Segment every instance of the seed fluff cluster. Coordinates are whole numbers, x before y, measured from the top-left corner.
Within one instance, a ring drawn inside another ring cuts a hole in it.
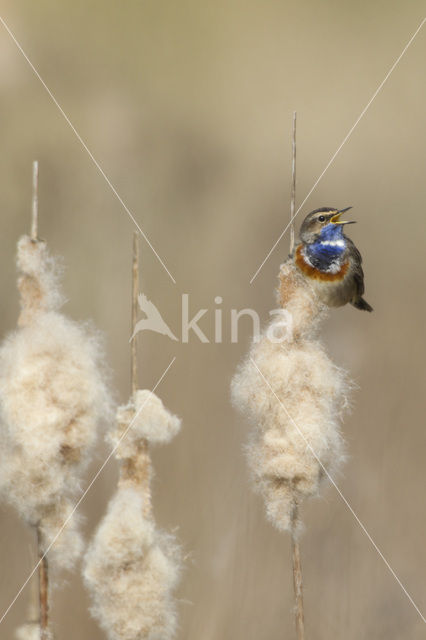
[[[108,439],[120,464],[120,475],[117,489],[85,555],[84,566],[84,577],[92,602],[92,613],[110,640],[167,640],[175,636],[177,620],[173,591],[177,585],[180,571],[180,552],[174,537],[157,529],[152,513],[150,484],[152,469],[149,451],[149,443],[167,443],[180,429],[180,420],[166,409],[160,399],[148,390],[137,390],[128,404],[119,408],[117,414],[117,424]]]
[[[17,329],[6,338],[0,348],[0,496],[15,507],[26,522],[38,528],[41,536],[42,550],[46,550],[71,514],[81,487],[82,475],[89,460],[101,420],[108,417],[111,411],[111,400],[102,374],[103,360],[98,338],[92,330],[69,319],[58,311],[63,300],[58,285],[59,270],[56,262],[49,256],[45,242],[24,236],[19,240],[17,258],[21,311]],[[52,566],[71,568],[80,554],[83,546],[77,518],[74,514],[51,548]]]
[[[306,497],[317,495],[327,472],[333,474],[345,457],[340,427],[342,413],[348,406],[348,384],[344,372],[332,363],[318,337],[319,324],[326,314],[326,308],[290,261],[281,266],[278,300],[286,315],[276,314],[260,338],[252,344],[249,354],[234,376],[231,387],[232,400],[236,408],[247,415],[253,427],[247,453],[256,488],[264,499],[268,519],[280,530],[290,530],[295,534],[300,531],[299,506]]]

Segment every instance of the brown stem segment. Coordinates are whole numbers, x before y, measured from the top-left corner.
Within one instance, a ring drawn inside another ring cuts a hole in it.
[[[33,163],[32,190],[32,205],[31,228],[31,238],[33,241],[37,241],[38,233],[38,175],[39,169],[37,159]]]
[[[139,284],[139,251],[138,232],[134,232],[133,239],[133,251],[132,274],[132,316],[131,320],[132,324],[131,328],[133,337],[131,344],[131,386],[132,394],[134,394],[138,388],[137,352],[137,334],[134,336],[134,332],[137,320]]]
[[[144,515],[147,518],[151,517],[152,508],[151,499],[151,489],[150,485],[151,481],[152,469],[148,442],[144,439],[140,444],[137,452],[134,458],[130,458],[123,460],[120,470],[120,478],[119,483],[123,485],[136,483],[140,486],[145,498]],[[139,279],[139,243],[138,232],[134,232],[133,239],[132,284],[132,306],[131,329],[133,337],[131,344],[131,389],[133,397],[138,389],[137,344],[137,335],[135,331],[138,309]],[[127,428],[128,424],[123,427]]]
[[[297,535],[298,509],[298,505],[296,501],[292,512],[291,533],[292,556],[293,574],[293,580],[295,603],[295,617],[297,640],[305,640],[304,621],[303,584],[299,543]],[[292,139],[292,179],[291,192],[290,215],[290,254],[294,253],[295,239],[294,220],[295,214],[296,192],[296,130],[297,114],[295,110],[293,114]],[[287,286],[281,286],[281,302],[283,305],[283,293],[288,296]]]
[[[41,530],[37,525],[37,546],[39,562],[38,570],[39,582],[39,612],[40,634],[41,640],[48,640],[49,636],[49,600],[48,593],[49,589],[48,570],[48,562],[43,550]]]
[[[297,640],[305,640],[304,623],[303,587],[299,542],[296,532],[296,525],[298,518],[298,507],[296,503],[293,511],[292,520],[291,538],[292,548],[293,578],[295,605],[295,617]]]
[[[291,195],[290,218],[290,254],[292,254],[294,250],[295,240],[294,219],[295,213],[296,189],[296,115],[298,115],[294,111],[293,116],[292,145],[292,180]]]
[[[133,457],[122,460],[120,467],[120,472],[119,485],[123,487],[128,486],[138,486],[144,497],[144,503],[143,514],[146,519],[150,519],[152,515],[151,488],[152,465],[149,450],[148,443],[145,439],[140,444],[136,453]]]

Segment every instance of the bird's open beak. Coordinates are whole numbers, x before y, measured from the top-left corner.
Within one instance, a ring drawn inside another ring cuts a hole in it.
[[[339,219],[342,214],[347,211],[351,209],[353,207],[348,207],[344,209],[337,212],[336,213],[330,220],[331,223],[341,225],[352,224],[356,222],[357,221],[342,221]]]

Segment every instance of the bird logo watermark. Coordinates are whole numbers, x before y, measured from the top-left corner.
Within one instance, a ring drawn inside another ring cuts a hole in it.
[[[174,341],[178,341],[178,339],[164,320],[160,312],[152,301],[147,298],[145,294],[138,294],[138,303],[140,310],[144,313],[146,317],[139,320],[136,324],[132,335],[129,341],[130,343],[138,332],[149,330],[167,336]]]

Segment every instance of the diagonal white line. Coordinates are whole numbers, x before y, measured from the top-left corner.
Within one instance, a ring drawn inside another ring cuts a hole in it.
[[[144,232],[110,180],[92,153],[51,91],[33,64],[9,27],[0,15],[0,21],[21,53],[44,88],[77,138],[80,143],[100,173],[107,183],[113,193],[136,227],[172,281],[176,285],[176,281],[155,249],[147,236]]]
[[[1,624],[19,597],[45,557],[48,553],[58,538],[89,491],[117,449],[121,442],[125,437],[148,400],[150,396],[148,396],[129,424],[120,438],[92,479],[82,495],[74,506],[71,512],[47,548],[43,555],[39,560],[3,614],[0,619],[0,624]],[[173,364],[177,357],[173,357],[173,358],[161,376],[156,383],[151,391],[153,394]]]
[[[312,187],[304,199],[294,215],[284,229],[250,280],[251,285],[273,252],[305,203],[317,186],[355,129],[388,79],[396,67],[419,32],[426,20],[426,18],[424,18],[398,57],[395,61],[382,81],[352,126],[340,145],[332,156],[324,169],[317,179]]]
[[[251,362],[254,366],[279,403],[315,458],[330,481],[364,533],[367,537],[380,557],[407,597],[425,624],[426,619],[401,581],[398,577],[362,522],[328,471],[319,458],[311,445],[274,390],[271,385],[257,365],[254,359],[250,357]]]

